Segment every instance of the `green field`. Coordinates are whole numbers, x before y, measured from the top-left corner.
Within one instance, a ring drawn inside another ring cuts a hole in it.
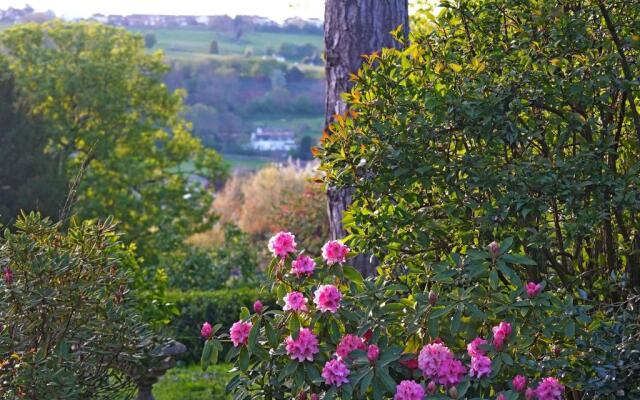
[[[200,366],[195,365],[187,367],[176,367],[170,370],[153,388],[153,394],[157,400],[207,400],[216,399],[221,400],[225,399],[224,392],[224,388],[229,377],[230,365],[219,365],[211,366],[206,372],[202,372]]]
[[[306,135],[317,140],[322,136],[322,132],[324,128],[324,117],[320,116],[318,117],[279,118],[261,118],[251,119],[250,121],[254,129],[258,127],[263,127],[265,126],[290,129],[294,131],[299,139]]]
[[[288,33],[254,32],[244,34],[239,41],[227,34],[199,28],[133,28],[132,31],[143,34],[152,33],[156,36],[157,42],[155,48],[163,49],[170,58],[186,59],[190,60],[199,59],[205,59],[209,57],[209,46],[213,39],[218,40],[220,55],[233,55],[244,54],[246,49],[251,49],[254,55],[261,56],[266,53],[267,48],[278,49],[282,43],[290,43],[298,45],[312,44],[319,49],[323,49],[323,35]]]

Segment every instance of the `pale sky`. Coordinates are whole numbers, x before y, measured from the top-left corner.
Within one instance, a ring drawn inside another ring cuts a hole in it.
[[[0,9],[5,9],[9,7],[23,8],[26,2],[37,11],[53,10],[57,16],[62,16],[68,18],[87,17],[94,13],[127,15],[132,14],[204,15],[216,15],[227,14],[234,16],[239,14],[264,16],[280,22],[289,17],[318,18],[323,19],[324,9],[324,0],[319,0],[0,0]]]

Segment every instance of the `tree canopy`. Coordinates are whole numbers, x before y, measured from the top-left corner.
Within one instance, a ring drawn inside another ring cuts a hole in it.
[[[57,21],[52,23],[19,25],[6,30],[0,36],[0,46],[18,95],[28,108],[30,116],[40,119],[47,125],[47,142],[43,152],[55,160],[55,170],[72,186],[77,181],[74,211],[82,218],[103,218],[112,214],[119,222],[126,241],[136,241],[140,253],[148,263],[158,262],[159,256],[183,242],[185,236],[207,226],[210,201],[210,188],[224,173],[220,158],[214,151],[204,149],[199,141],[191,135],[188,124],[181,115],[183,108],[183,92],[169,92],[161,80],[169,68],[163,61],[161,53],[146,54],[142,37],[128,33],[124,30],[95,23],[69,23]]]

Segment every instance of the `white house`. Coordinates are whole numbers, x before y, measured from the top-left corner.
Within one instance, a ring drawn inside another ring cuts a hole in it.
[[[257,128],[255,132],[251,136],[251,141],[250,145],[253,150],[260,151],[281,151],[286,152],[297,148],[295,140],[295,135],[293,131],[282,129],[264,128]]]

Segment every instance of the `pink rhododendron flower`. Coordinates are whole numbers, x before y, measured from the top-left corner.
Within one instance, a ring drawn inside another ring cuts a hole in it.
[[[498,395],[496,399],[497,400],[507,400],[504,394],[502,394],[502,393]]]
[[[233,343],[234,347],[238,347],[247,344],[250,332],[252,328],[252,323],[250,322],[236,321],[230,329],[230,336]]]
[[[253,305],[254,312],[258,313],[256,314],[261,314],[264,308],[263,304],[260,300],[256,300]]]
[[[294,339],[291,335],[285,340],[286,350],[292,360],[296,360],[300,362],[307,361],[313,361],[313,356],[319,352],[318,341],[316,337],[310,329],[306,328],[302,328],[299,332],[298,339]]]
[[[285,303],[283,310],[288,311],[307,311],[307,300],[302,293],[294,291],[287,294],[283,299]]]
[[[450,358],[443,361],[438,372],[438,378],[437,382],[447,388],[453,387],[459,384],[467,373],[467,370],[464,366],[461,361],[454,358]]]
[[[312,275],[316,265],[315,261],[312,258],[305,255],[300,255],[292,262],[292,266],[291,273],[299,277],[303,275],[311,276]]]
[[[418,383],[412,380],[402,380],[398,386],[397,384],[394,400],[424,400],[425,392],[422,386]]]
[[[326,243],[322,248],[322,255],[324,260],[330,265],[337,263],[345,263],[347,254],[350,250],[347,246],[338,241],[334,240]]]
[[[516,375],[513,379],[512,383],[515,391],[520,392],[524,392],[526,388],[527,382],[526,378],[522,375]]]
[[[274,257],[279,257],[284,258],[290,253],[296,252],[295,236],[289,232],[285,232],[281,231],[272,237],[269,241],[268,246],[269,250],[273,253]]]
[[[335,286],[331,285],[321,285],[314,293],[314,302],[319,310],[323,312],[330,312],[335,313],[340,306],[342,296],[339,290]]]
[[[368,346],[367,352],[367,356],[368,360],[372,363],[376,361],[379,357],[380,351],[379,352],[379,347],[373,344]]]
[[[453,355],[448,347],[447,347],[441,343],[431,343],[431,344],[424,346],[420,352],[418,359],[418,366],[423,373],[424,376],[431,379],[438,379],[440,368],[445,360],[453,358]]]
[[[532,298],[538,295],[542,290],[542,285],[534,282],[528,282],[525,286],[526,291],[528,296]]]
[[[548,377],[543,379],[535,390],[535,394],[538,400],[561,400],[563,397],[564,387],[556,378]]]
[[[490,375],[492,371],[492,363],[490,359],[486,356],[482,355],[471,357],[470,375],[473,377],[480,379],[481,378]]]
[[[473,357],[482,356],[486,355],[486,350],[481,347],[482,345],[486,345],[488,342],[484,339],[480,337],[478,337],[473,340],[467,345],[467,351],[469,355],[469,356]]]
[[[357,349],[366,350],[366,346],[361,338],[355,335],[347,334],[341,340],[337,347],[336,352],[337,356],[342,359],[346,358],[351,352]]]
[[[210,323],[209,322],[205,322],[202,326],[201,331],[201,337],[204,339],[210,339],[212,335],[213,331],[213,329]]]
[[[492,328],[493,334],[494,335],[493,339],[493,343],[496,348],[499,349],[501,348],[509,335],[511,334],[512,330],[511,325],[507,322],[502,321],[498,326]]]
[[[326,362],[324,366],[321,374],[324,379],[326,384],[330,385],[334,385],[339,387],[343,384],[348,383],[348,376],[350,372],[346,365],[342,360],[338,359],[333,359]]]

